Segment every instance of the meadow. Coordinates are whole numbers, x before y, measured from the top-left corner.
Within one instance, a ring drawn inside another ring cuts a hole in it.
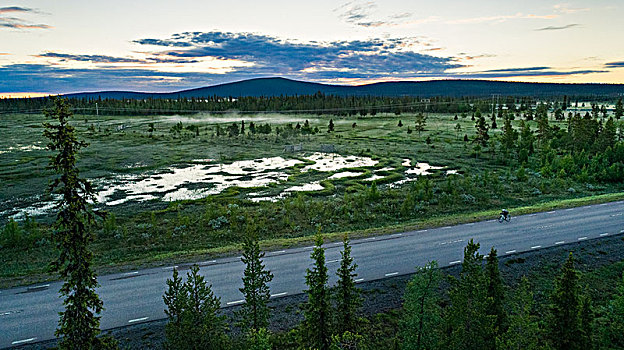
[[[482,148],[475,143],[475,123],[471,113],[457,114],[428,113],[424,129],[419,131],[416,114],[382,114],[341,117],[310,114],[267,114],[243,115],[232,113],[217,115],[199,113],[192,115],[137,116],[74,115],[73,121],[80,137],[90,144],[80,152],[79,165],[82,176],[92,180],[99,193],[96,209],[109,213],[99,227],[94,245],[96,264],[101,271],[131,265],[151,265],[166,260],[192,260],[237,251],[242,235],[251,230],[258,232],[265,247],[300,244],[320,229],[330,237],[338,237],[346,231],[353,235],[397,231],[423,225],[479,219],[494,214],[503,207],[511,208],[552,206],[576,198],[618,198],[623,187],[621,182],[598,181],[587,177],[543,174],[543,156],[538,151],[527,161],[518,161],[511,150],[505,148],[501,139],[503,120],[497,119],[498,126],[489,130],[491,146]],[[3,228],[0,286],[48,278],[46,267],[55,254],[49,239],[54,197],[47,193],[47,185],[54,176],[46,167],[50,153],[42,136],[44,116],[36,114],[5,114],[0,117],[0,224]],[[556,121],[551,112],[550,126],[566,130],[569,121]],[[518,115],[511,123],[519,131],[522,117]],[[532,130],[538,130],[537,121],[526,121]],[[334,130],[328,133],[330,118]]]

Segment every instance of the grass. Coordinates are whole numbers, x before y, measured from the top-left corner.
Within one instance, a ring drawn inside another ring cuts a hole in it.
[[[426,132],[407,134],[407,126],[413,127],[414,115],[334,118],[336,133],[325,132],[329,116],[304,115],[210,116],[179,117],[163,116],[76,116],[74,123],[81,137],[91,144],[80,154],[79,166],[83,176],[94,179],[119,175],[137,175],[191,163],[196,159],[211,158],[224,163],[240,160],[279,156],[302,159],[302,154],[284,153],[284,145],[302,143],[307,152],[317,151],[322,144],[333,144],[341,154],[371,157],[380,162],[373,168],[347,168],[339,171],[361,171],[363,176],[325,181],[330,174],[319,172],[298,173],[305,163],[288,170],[290,180],[262,188],[231,188],[209,199],[168,203],[158,201],[134,202],[106,209],[117,216],[116,232],[108,234],[98,231],[98,239],[94,247],[98,270],[102,273],[172,262],[189,262],[209,256],[222,256],[236,253],[244,225],[239,224],[217,229],[211,229],[207,223],[221,215],[233,220],[235,214],[229,214],[228,204],[239,204],[238,214],[255,218],[267,230],[261,234],[264,250],[310,244],[319,224],[328,240],[339,240],[347,232],[354,238],[496,218],[501,206],[511,209],[513,215],[623,199],[622,184],[588,186],[569,179],[543,179],[527,171],[529,179],[524,182],[514,180],[514,168],[487,154],[477,157],[471,152],[472,145],[463,142],[463,134],[474,135],[474,123],[469,117],[456,120],[450,114],[429,114]],[[0,154],[0,225],[7,221],[7,211],[39,201],[52,175],[46,168],[48,152],[44,150],[14,150]],[[435,192],[432,199],[417,201],[418,209],[405,215],[395,215],[413,187],[408,184],[396,190],[388,190],[383,184],[404,178],[403,159],[456,169],[464,174],[457,179],[472,179],[474,186],[472,202],[463,202],[452,186],[458,185],[439,172],[430,177]],[[0,256],[0,287],[23,284],[54,278],[46,273],[46,265],[56,256],[52,246],[45,243],[17,248],[4,247]],[[270,122],[274,127],[309,120],[312,127],[320,127],[321,134],[284,138],[272,134],[233,138],[213,136],[216,123],[224,127],[241,118],[259,123]],[[2,115],[0,119],[0,127],[7,136],[0,139],[0,151],[32,145],[44,146],[46,141],[41,137],[43,117],[39,115]],[[296,199],[275,203],[252,204],[244,200],[249,193],[261,191],[265,196],[274,196],[291,186],[298,186],[320,180],[325,189],[303,195],[299,205]],[[378,173],[386,177],[378,182],[382,195],[380,200],[368,200],[364,197],[372,184],[365,179],[384,166],[396,169]],[[200,125],[200,136],[190,132],[172,134],[169,129],[179,121]],[[364,200],[364,204],[353,210],[351,219],[337,216],[332,211],[351,208],[349,201]],[[51,218],[39,218],[45,235]],[[454,128],[459,122],[462,131],[457,135]],[[155,131],[148,133],[149,123],[154,123]],[[492,136],[501,133],[499,129],[490,131]],[[428,136],[433,145],[424,143]],[[405,126],[397,127],[399,119]],[[563,123],[551,122],[564,128]]]

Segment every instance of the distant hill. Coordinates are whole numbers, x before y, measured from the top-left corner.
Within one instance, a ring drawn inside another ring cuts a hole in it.
[[[299,95],[310,95],[319,92],[328,95],[351,96],[417,96],[421,97],[448,96],[458,97],[465,96],[481,97],[496,94],[511,96],[532,96],[536,97],[557,96],[611,96],[624,95],[624,84],[568,84],[508,82],[481,80],[439,80],[416,82],[386,82],[355,86],[337,85],[332,85],[299,81],[282,78],[260,78],[168,93],[150,93],[119,91],[110,91],[68,94],[65,97],[76,98],[109,98],[116,99],[127,98],[134,99],[157,98],[169,98],[219,96],[225,97]]]

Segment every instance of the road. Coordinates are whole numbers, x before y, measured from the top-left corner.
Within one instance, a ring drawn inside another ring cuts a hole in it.
[[[624,233],[624,201],[615,202],[526,215],[514,217],[510,223],[499,223],[494,220],[366,238],[352,241],[352,254],[358,266],[356,283],[411,273],[420,265],[436,259],[441,267],[462,263],[464,245],[472,238],[481,244],[481,253],[486,254],[493,245],[501,256]],[[105,310],[102,315],[101,328],[105,329],[165,318],[162,297],[166,287],[165,280],[171,276],[173,266],[100,276],[98,292],[104,302]],[[0,290],[0,348],[52,339],[58,320],[58,312],[62,310],[62,301],[57,294],[62,282],[54,282],[47,284]],[[270,252],[266,254],[265,263],[275,276],[270,286],[273,298],[300,293],[305,289],[305,270],[311,266],[311,246]],[[199,263],[201,272],[212,285],[216,295],[221,297],[223,307],[242,303],[242,296],[238,289],[243,285],[241,279],[244,267],[237,256]],[[341,243],[328,243],[326,247],[326,261],[331,273],[330,283],[336,283],[335,271],[339,264]],[[189,266],[179,266],[183,275]]]

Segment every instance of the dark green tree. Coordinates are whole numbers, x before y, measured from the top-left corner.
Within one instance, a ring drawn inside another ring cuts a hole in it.
[[[578,273],[575,269],[573,256],[571,252],[562,268],[561,273],[558,277],[555,284],[555,289],[551,297],[549,328],[549,337],[555,350],[581,350],[580,327],[580,302],[578,281],[579,279]]]
[[[474,139],[473,142],[477,143],[483,147],[486,147],[488,143],[489,138],[488,129],[489,129],[486,122],[484,117],[480,116],[477,120],[475,124],[476,134]]]
[[[94,189],[89,181],[81,177],[76,163],[79,149],[87,147],[87,143],[78,139],[74,127],[69,124],[72,113],[66,100],[55,97],[53,107],[44,111],[46,117],[59,123],[44,123],[44,136],[49,139],[47,149],[56,153],[50,157],[49,168],[59,175],[49,186],[49,191],[61,195],[57,205],[58,211],[55,224],[53,238],[60,255],[51,265],[51,269],[59,273],[64,282],[60,290],[65,308],[60,314],[59,324],[55,334],[61,338],[59,345],[60,349],[93,349],[101,346],[101,340],[96,337],[99,333],[100,318],[99,314],[103,308],[103,304],[95,290],[98,285],[96,275],[91,266],[93,255],[88,246],[95,239],[92,230],[97,221],[89,201],[95,201]]]
[[[166,333],[167,337],[165,346],[169,349],[194,350],[206,349],[211,350],[228,349],[228,339],[226,333],[225,317],[218,314],[220,309],[220,299],[213,294],[212,285],[208,285],[204,278],[200,273],[198,265],[193,265],[187,275],[187,280],[182,285],[175,269],[173,279],[167,281],[168,289],[163,297],[167,308],[165,312],[168,316],[169,322],[166,326]]]
[[[621,97],[617,102],[615,108],[615,117],[618,121],[624,114],[624,107],[623,102]]]
[[[499,261],[497,256],[497,252],[492,246],[491,250],[486,259],[486,266],[485,270],[487,281],[488,315],[493,316],[494,320],[495,331],[497,335],[503,334],[507,327],[507,315],[504,307],[505,299],[505,294],[504,287],[499,268]]]
[[[335,127],[334,124],[333,119],[330,119],[328,126],[328,132],[333,132]]]
[[[533,295],[529,281],[526,277],[523,277],[513,299],[509,319],[509,326],[506,332],[497,337],[496,341],[497,345],[497,349],[506,350],[536,350],[540,348],[539,345],[540,329],[536,317],[531,314],[534,302]]]
[[[306,284],[308,288],[306,292],[308,300],[303,306],[305,318],[301,326],[300,339],[301,344],[313,349],[325,350],[329,349],[332,334],[331,329],[331,312],[330,293],[328,285],[328,271],[325,261],[325,251],[323,247],[323,239],[319,229],[319,231],[316,236],[316,245],[311,254],[311,258],[314,262],[313,268],[307,269],[306,275]]]
[[[450,304],[446,319],[449,336],[447,340],[446,348],[472,350],[493,349],[495,345],[495,318],[488,314],[488,307],[491,302],[487,295],[487,280],[482,268],[483,255],[478,252],[480,245],[471,240],[464,250],[464,259],[459,279],[451,279],[452,286],[449,292]]]
[[[358,334],[358,325],[359,321],[358,312],[361,302],[360,293],[355,284],[356,271],[357,265],[351,255],[351,247],[349,243],[349,239],[346,234],[343,239],[343,249],[341,256],[340,266],[337,272],[338,280],[335,290],[336,310],[336,324],[334,328],[338,334],[342,334],[348,331],[354,334]]]
[[[265,253],[260,250],[260,247],[255,229],[250,228],[244,240],[241,260],[245,265],[243,280],[243,286],[240,290],[244,297],[245,303],[241,309],[241,326],[244,331],[251,331],[258,332],[260,329],[268,327],[269,317],[269,311],[268,302],[270,298],[270,289],[268,285],[273,278],[271,272],[267,271],[262,259]]]
[[[427,118],[423,113],[420,113],[416,115],[415,120],[415,126],[414,130],[418,132],[420,138],[421,132],[425,131],[426,126]]]
[[[601,348],[608,349],[624,349],[624,274],[621,280],[617,287],[615,295],[607,305],[605,311],[605,315],[603,319],[599,320],[600,324],[600,329],[599,327],[601,341],[600,342]]]
[[[442,339],[442,324],[441,309],[439,305],[440,298],[438,294],[438,289],[442,276],[435,261],[433,261],[423,267],[419,267],[407,286],[404,297],[403,314],[399,323],[399,334],[401,341],[401,349],[414,350],[426,350],[435,349],[439,347]]]
[[[402,121],[400,119],[397,125],[398,127],[402,127],[403,125]]]
[[[518,133],[514,130],[510,119],[506,117],[504,121],[503,132],[501,138],[501,142],[505,148],[505,152],[508,153],[513,150],[516,146],[516,142],[518,137]]]

